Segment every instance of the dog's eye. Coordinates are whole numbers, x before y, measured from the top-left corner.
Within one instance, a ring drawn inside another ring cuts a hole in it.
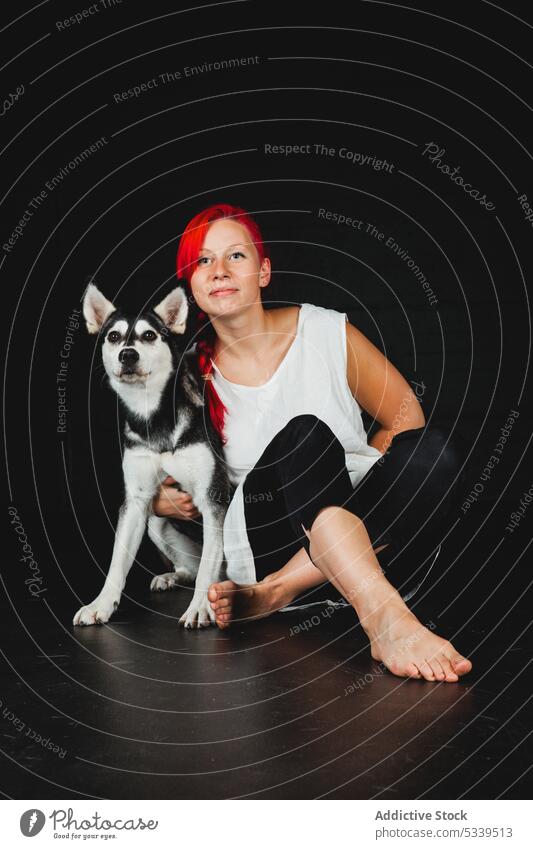
[[[142,340],[145,341],[149,341],[147,342],[154,341],[156,338],[156,334],[155,332],[151,330],[146,330],[142,335]]]
[[[121,334],[117,331],[111,331],[108,335],[108,341],[112,343],[116,343],[120,341],[121,339]]]

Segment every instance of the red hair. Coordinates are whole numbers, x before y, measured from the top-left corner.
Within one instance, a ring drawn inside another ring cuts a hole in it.
[[[261,263],[266,256],[266,252],[260,229],[255,220],[242,208],[227,204],[216,204],[207,208],[193,217],[186,227],[180,240],[176,262],[177,277],[185,279],[189,287],[204,240],[210,225],[221,219],[234,219],[246,229],[257,251]],[[213,354],[216,335],[206,313],[199,310],[198,315],[197,342],[196,347],[200,372],[206,382],[206,390],[209,414],[216,430],[225,444],[227,440],[224,434],[225,415],[228,411],[215,390],[211,374],[213,370],[211,359]]]

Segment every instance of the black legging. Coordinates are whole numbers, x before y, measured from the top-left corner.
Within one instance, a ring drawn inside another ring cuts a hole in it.
[[[279,569],[303,546],[309,555],[310,542],[301,525],[309,530],[318,512],[326,506],[341,506],[358,516],[364,523],[373,547],[389,544],[378,558],[390,583],[404,593],[410,583],[418,585],[428,557],[442,539],[448,518],[455,504],[461,472],[463,451],[443,427],[427,426],[401,432],[394,437],[386,453],[378,459],[354,489],[346,465],[344,448],[327,424],[311,414],[295,416],[276,434],[246,478],[243,487],[247,531],[255,562],[257,581]]]

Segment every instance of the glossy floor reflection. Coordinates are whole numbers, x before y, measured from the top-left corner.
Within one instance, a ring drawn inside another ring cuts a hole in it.
[[[327,616],[312,610],[280,615],[225,631],[184,632],[177,629],[177,619],[187,604],[187,590],[150,595],[143,576],[107,627],[72,628],[73,598],[51,593],[46,601],[12,597],[2,624],[3,667],[2,706],[3,794],[15,798],[319,798],[523,798],[530,776],[527,737],[531,727],[529,652],[512,616],[494,626],[489,611],[483,625],[476,619],[462,629],[458,625],[468,617],[456,609],[439,618],[439,602],[429,596],[414,610],[422,621],[438,621],[437,632],[449,637],[473,662],[474,670],[457,684],[410,681],[393,676],[372,660],[364,634],[350,610]]]

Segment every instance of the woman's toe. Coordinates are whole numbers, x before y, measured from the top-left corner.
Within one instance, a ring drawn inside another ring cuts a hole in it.
[[[223,582],[213,583],[208,590],[208,598],[210,602],[222,603],[226,599],[232,596],[236,589],[234,582],[228,580]]]
[[[468,673],[472,669],[472,665],[471,661],[464,657],[458,654],[456,654],[450,658],[453,668],[457,675],[462,675]]]
[[[445,680],[446,676],[446,672],[442,664],[440,655],[431,658],[431,666],[433,670],[436,679],[440,681]]]
[[[406,676],[416,678],[421,678],[422,676],[420,671],[417,666],[413,663],[408,663],[405,672]]]
[[[228,627],[230,623],[232,618],[230,614],[221,614],[216,616],[216,623],[218,627],[223,628]]]
[[[218,599],[218,594],[219,584],[212,584],[208,589],[208,598],[211,603],[216,602]]]
[[[425,658],[421,663],[416,663],[423,677],[427,680],[431,681],[436,680],[431,666]]]
[[[445,654],[439,655],[439,660],[444,671],[446,677],[446,681],[454,682],[458,680],[458,677],[453,668],[449,659]]]

